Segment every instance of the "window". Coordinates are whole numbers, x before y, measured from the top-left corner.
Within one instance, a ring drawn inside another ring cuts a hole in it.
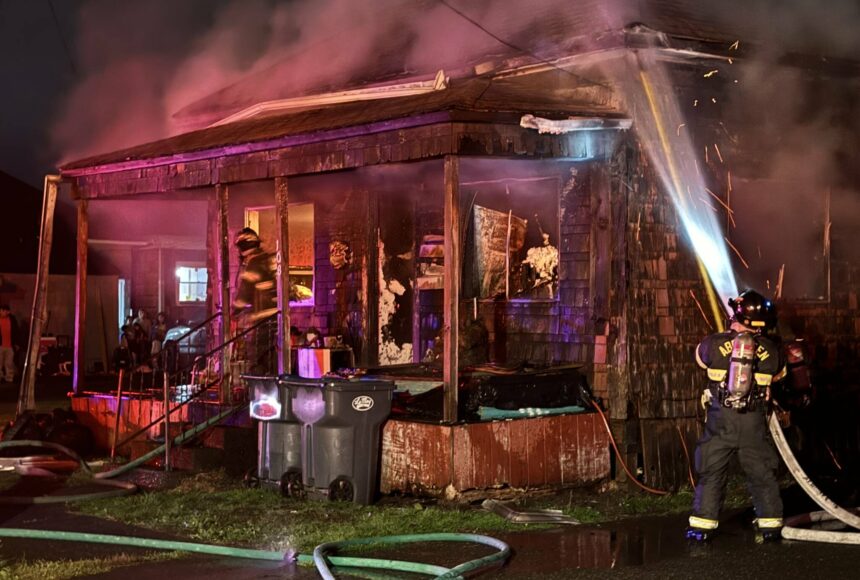
[[[289,244],[289,273],[291,289],[290,305],[313,305],[314,271],[314,206],[310,203],[290,204],[288,216]],[[254,229],[260,237],[264,251],[273,254],[277,251],[277,229],[275,208],[271,206],[264,207],[250,207],[245,209],[245,226]]]
[[[558,232],[558,200],[559,182],[557,177],[551,176],[526,179],[499,179],[460,183],[470,203],[468,220],[465,224],[464,273],[462,292],[463,298],[522,300],[555,300],[558,296],[559,237]]]
[[[202,265],[198,264],[177,264],[176,272],[177,286],[177,302],[181,304],[192,303],[205,302],[206,300],[208,277],[207,269]]]

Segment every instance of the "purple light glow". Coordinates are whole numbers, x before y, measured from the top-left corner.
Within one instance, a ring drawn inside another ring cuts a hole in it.
[[[293,401],[293,412],[300,421],[307,424],[314,423],[320,419],[325,413],[325,404],[322,389],[311,387],[304,387],[296,389]]]

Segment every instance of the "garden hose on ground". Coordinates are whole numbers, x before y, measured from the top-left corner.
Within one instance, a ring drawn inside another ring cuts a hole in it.
[[[18,496],[10,496],[0,495],[0,504],[38,504],[63,503],[75,501],[103,499],[133,494],[138,490],[137,486],[131,482],[103,480],[96,476],[89,482],[109,489],[102,491],[71,495]],[[0,442],[0,450],[19,447],[30,448],[34,447],[51,449],[62,452],[79,463],[84,470],[92,475],[92,469],[76,452],[64,446],[55,443],[31,440]]]
[[[110,498],[135,493],[138,488],[133,483],[121,481],[110,481],[115,477],[125,473],[143,464],[164,452],[164,444],[130,462],[110,471],[93,474],[91,483],[112,488],[108,490],[74,495],[51,495],[34,497],[24,496],[6,496],[0,495],[0,504],[36,504],[61,503]],[[0,442],[0,449],[20,447],[37,447],[58,450],[79,462],[84,470],[92,474],[92,469],[80,456],[71,449],[55,443],[31,440],[19,440],[15,441]],[[192,438],[211,426],[216,424],[245,407],[241,405],[225,410],[173,439],[173,445],[179,445]]]
[[[324,580],[333,580],[334,576],[329,568],[330,564],[340,568],[371,568],[430,575],[437,579],[462,579],[465,573],[472,572],[496,563],[502,564],[510,554],[510,546],[499,540],[483,535],[452,533],[422,534],[355,539],[322,544],[316,547],[312,555],[295,554],[291,551],[268,551],[177,541],[151,539],[114,535],[11,528],[0,528],[0,537],[85,542],[129,546],[133,547],[174,551],[183,551],[201,554],[283,562],[296,561],[300,564],[314,563]],[[477,543],[497,548],[497,552],[450,568],[428,564],[386,559],[326,555],[326,551],[360,545],[388,545],[439,541]]]
[[[788,539],[815,541],[834,543],[860,544],[860,532],[840,532],[804,529],[796,526],[801,524],[837,520],[856,529],[860,529],[860,517],[850,511],[840,507],[822,493],[804,471],[791,451],[778,420],[776,413],[772,413],[769,419],[769,428],[775,444],[783,460],[794,478],[807,495],[825,511],[814,512],[787,519],[782,531],[782,536]]]
[[[237,412],[245,408],[247,404],[230,408],[218,414],[188,430],[173,439],[172,445],[180,445],[212,426],[218,423]],[[107,479],[112,478],[127,472],[147,462],[158,455],[163,454],[165,446],[163,444],[158,447],[136,459],[113,470],[106,472],[98,473],[94,476],[98,479]]]
[[[117,545],[271,561],[297,561],[301,564],[315,564],[323,578],[334,579],[329,564],[341,569],[369,568],[425,574],[441,579],[462,579],[462,574],[480,569],[495,563],[503,563],[510,554],[510,546],[494,538],[472,534],[446,533],[392,536],[348,540],[323,544],[315,548],[313,555],[295,554],[291,551],[268,551],[186,542],[89,533],[11,528],[0,528],[0,537],[85,542]],[[459,565],[450,569],[435,565],[394,560],[326,555],[328,551],[361,545],[386,545],[438,541],[478,543],[496,548],[498,552]],[[98,499],[133,493],[138,489],[133,483],[108,480],[140,465],[163,452],[163,445],[137,459],[114,470],[95,474],[92,482],[117,488],[107,491],[69,496],[48,496],[34,497],[0,496],[0,503],[54,503]],[[73,451],[61,445],[39,441],[0,441],[0,449],[18,447],[42,447],[60,451],[77,460],[85,471],[92,473],[90,466]],[[227,410],[175,438],[174,444],[179,445],[243,407],[236,407]]]
[[[338,566],[368,567],[389,569],[433,575],[438,579],[447,579],[462,578],[463,574],[483,568],[495,563],[505,562],[510,553],[510,548],[506,543],[491,537],[473,534],[453,533],[437,533],[433,534],[417,534],[355,539],[321,544],[314,549],[312,559],[324,580],[334,580],[334,576],[328,567],[327,559]],[[360,558],[349,558],[355,564],[340,564],[332,557],[326,556],[327,551],[345,548],[353,546],[403,544],[421,542],[454,542],[477,543],[496,548],[497,552],[456,566],[450,569],[438,566],[416,563]],[[397,567],[391,563],[398,565],[407,564],[408,568]],[[299,556],[299,562],[303,563],[304,556]]]

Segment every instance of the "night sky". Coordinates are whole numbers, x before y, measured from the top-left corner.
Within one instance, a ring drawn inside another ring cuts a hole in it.
[[[0,171],[34,187],[29,192],[13,179],[2,179],[5,211],[0,221],[0,244],[4,249],[0,262],[0,271],[13,272],[33,271],[36,265],[42,182],[45,174],[55,173],[63,158],[75,157],[63,152],[64,145],[58,136],[64,120],[78,117],[70,108],[70,98],[94,76],[104,75],[106,84],[110,84],[111,71],[104,72],[111,63],[119,62],[146,47],[146,54],[169,55],[185,52],[201,31],[210,25],[213,15],[226,1],[182,0],[180,8],[171,9],[172,2],[161,0],[138,2],[127,0],[0,0],[0,66],[4,89],[0,95]],[[55,247],[52,256],[52,272],[74,273],[74,210],[66,196],[61,195],[55,222]],[[96,118],[82,108],[81,123],[74,127],[74,138],[85,144],[110,119]],[[109,115],[115,115],[126,99],[117,99],[112,107],[101,106]],[[131,92],[137,87],[117,77],[116,82]],[[135,81],[145,83],[147,75],[141,73]],[[143,141],[159,135],[145,135]],[[170,20],[163,25],[158,22],[165,18]],[[94,90],[86,98],[91,102]],[[127,97],[121,90],[116,96]]]
[[[39,188],[42,175],[53,170],[54,157],[48,149],[49,120],[55,115],[57,105],[63,94],[75,80],[75,74],[54,20],[49,3],[45,0],[24,1],[18,0],[1,0],[0,5],[0,68],[3,72],[5,89],[2,95],[3,114],[0,123],[0,169]],[[54,2],[58,20],[66,37],[71,38],[74,32],[73,12],[77,3],[72,1]]]
[[[0,69],[3,73],[5,89],[2,93],[2,119],[0,123],[0,170],[40,188],[43,174],[54,172],[63,154],[52,134],[61,118],[68,114],[64,108],[74,89],[104,70],[107,65],[135,52],[145,45],[149,54],[171,55],[183,52],[204,28],[210,25],[213,13],[226,2],[197,0],[136,2],[128,0],[0,0]],[[78,128],[78,138],[87,139],[85,128]],[[92,22],[82,39],[83,22]],[[170,9],[172,4],[180,4],[179,8]]]

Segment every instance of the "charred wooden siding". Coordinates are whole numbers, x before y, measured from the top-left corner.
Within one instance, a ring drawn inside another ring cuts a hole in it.
[[[697,405],[704,380],[694,360],[694,347],[711,329],[696,305],[695,299],[705,303],[705,292],[692,251],[686,246],[674,207],[641,152],[633,143],[627,143],[614,160],[614,195],[626,197],[626,211],[622,221],[616,212],[615,225],[624,229],[625,238],[617,243],[626,248],[624,267],[616,260],[614,270],[620,277],[615,283],[615,291],[623,294],[623,313],[616,320],[614,331],[617,336],[615,359],[619,369],[610,399],[612,416],[616,420],[639,420],[637,425],[617,426],[629,460],[636,449],[641,456],[646,481],[653,485],[676,488],[688,481],[684,444],[692,451],[700,431]]]
[[[607,478],[610,469],[608,436],[597,414],[579,414],[446,426],[389,420],[383,429],[381,491],[385,493],[397,491],[455,495],[472,490],[485,490],[504,487],[529,488],[580,484]]]

